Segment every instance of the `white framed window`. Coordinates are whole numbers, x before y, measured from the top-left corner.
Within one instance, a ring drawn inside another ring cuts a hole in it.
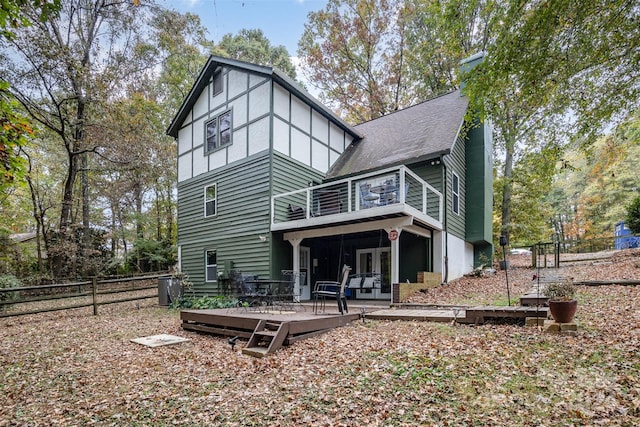
[[[216,250],[206,250],[205,256],[206,276],[206,282],[213,282],[217,281],[217,255]]]
[[[206,142],[205,147],[205,154],[216,150],[217,149],[226,145],[230,145],[232,141],[231,137],[232,133],[231,125],[232,121],[232,113],[230,109],[205,123],[205,138]]]
[[[205,187],[204,192],[204,217],[211,217],[217,215],[217,184],[213,184]]]
[[[459,214],[460,210],[459,203],[460,205],[460,199],[459,192],[460,194],[459,181],[459,176],[452,172],[452,209],[454,213]]]

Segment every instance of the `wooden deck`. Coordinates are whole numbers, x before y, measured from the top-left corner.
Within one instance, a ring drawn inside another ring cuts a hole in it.
[[[328,307],[325,313],[314,313],[310,305],[297,305],[295,311],[280,311],[276,309],[262,312],[239,309],[183,310],[180,314],[183,329],[187,330],[240,338],[248,340],[248,344],[242,351],[246,354],[261,357],[274,352],[282,345],[290,345],[300,340],[313,337],[362,318],[374,320],[396,320],[446,322],[466,324],[479,324],[492,321],[524,320],[529,317],[548,318],[548,307],[500,306],[460,307],[443,307],[414,305],[405,307],[391,308],[387,306],[349,304],[349,313],[341,315],[335,307]]]
[[[305,306],[304,309],[297,307],[295,311],[284,311],[274,310],[262,312],[237,309],[182,310],[180,314],[183,329],[226,336],[238,336],[245,339],[249,339],[262,319],[272,323],[288,323],[289,331],[283,345],[288,345],[296,341],[314,336],[332,329],[343,326],[361,317],[360,307],[349,307],[351,312],[340,315],[336,308],[335,312],[328,309],[325,313],[315,314],[310,306]]]

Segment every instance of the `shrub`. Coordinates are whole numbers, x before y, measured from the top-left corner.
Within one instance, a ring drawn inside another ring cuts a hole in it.
[[[21,283],[19,279],[12,275],[0,275],[0,289],[7,289],[20,287]],[[0,292],[0,301],[4,302],[14,300],[17,298],[17,292]],[[0,307],[0,312],[4,311],[11,306],[8,304],[2,304]]]
[[[627,208],[627,212],[625,220],[626,224],[631,231],[635,234],[640,234],[640,196],[637,196],[631,203]]]
[[[204,296],[200,297],[188,296],[183,296],[174,301],[170,306],[171,309],[210,309],[223,308],[238,307],[238,301],[236,297],[218,296]]]

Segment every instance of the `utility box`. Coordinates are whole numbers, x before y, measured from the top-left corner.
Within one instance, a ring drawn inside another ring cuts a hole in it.
[[[233,268],[234,264],[232,260],[224,260],[221,267],[220,276],[223,279],[228,279],[230,278],[230,274]]]
[[[182,296],[183,292],[180,281],[179,279],[171,276],[163,276],[158,278],[158,304],[161,306],[168,306]]]
[[[169,276],[158,277],[158,300],[159,298],[158,304],[161,306],[169,306],[169,291],[171,284],[172,278],[173,277]]]

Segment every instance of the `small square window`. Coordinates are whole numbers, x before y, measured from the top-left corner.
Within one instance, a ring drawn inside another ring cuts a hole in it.
[[[217,213],[217,185],[216,184],[209,186],[205,187],[205,211],[204,216],[206,217],[215,216]]]

